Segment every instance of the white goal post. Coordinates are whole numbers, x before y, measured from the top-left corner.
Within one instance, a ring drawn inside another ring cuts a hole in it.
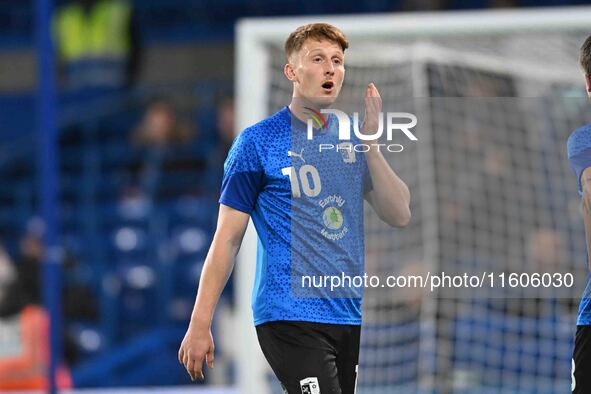
[[[458,47],[441,47],[436,40],[452,40],[456,37],[469,45],[470,37],[475,35],[492,37],[515,35],[517,42],[520,34],[535,32],[559,33],[564,32],[591,32],[591,7],[541,8],[448,12],[313,16],[277,18],[250,18],[239,21],[236,27],[236,133],[272,114],[271,84],[278,71],[276,64],[284,62],[281,51],[270,51],[270,47],[281,49],[287,36],[299,26],[314,22],[327,22],[339,27],[350,41],[346,65],[356,64],[371,69],[372,65],[396,63],[401,55],[409,55],[414,82],[411,90],[414,97],[429,97],[429,92],[425,78],[413,65],[422,64],[431,59],[441,62],[468,64],[486,70],[498,70],[527,78],[550,76],[556,81],[583,84],[576,57],[558,54],[546,64],[542,58],[536,58],[535,49],[527,60],[514,55],[503,58],[502,51],[519,52],[516,48],[497,48],[499,52],[471,51]],[[256,258],[257,238],[251,222],[244,239],[235,268],[236,328],[233,340],[237,347],[238,385],[241,393],[271,393],[266,380],[269,370],[258,345],[252,319],[251,298]],[[417,152],[420,162],[426,164],[418,175],[418,183],[433,184],[435,176],[433,149],[429,141],[432,136],[422,134],[423,147]],[[435,264],[440,248],[436,231],[433,227],[423,226],[419,238],[431,240],[424,246],[423,257],[427,265]],[[422,216],[436,218],[437,208],[426,191],[413,197],[422,201]],[[434,326],[436,303],[424,307],[422,324]],[[436,337],[421,342],[421,347],[433,345]],[[424,386],[434,386],[435,382],[423,377]],[[374,55],[368,63],[366,53]],[[570,48],[578,54],[578,47]],[[557,45],[555,50],[565,49]],[[283,91],[281,97],[289,97]]]

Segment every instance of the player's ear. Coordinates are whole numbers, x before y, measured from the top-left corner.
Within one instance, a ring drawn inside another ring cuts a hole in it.
[[[284,67],[284,74],[287,78],[289,80],[293,82],[295,81],[296,77],[293,65],[291,63],[287,63]]]
[[[591,93],[591,76],[588,74],[586,74],[584,75],[585,79],[586,91],[589,93]]]

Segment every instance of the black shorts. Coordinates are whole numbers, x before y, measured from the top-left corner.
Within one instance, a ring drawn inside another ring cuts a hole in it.
[[[572,381],[571,385],[572,389],[572,393],[581,394],[586,394],[591,393],[591,326],[577,326],[572,363]]]
[[[262,350],[273,371],[280,381],[286,393],[291,394],[354,394],[356,384],[360,339],[360,326],[287,321],[276,321],[263,324],[256,327],[258,339]]]

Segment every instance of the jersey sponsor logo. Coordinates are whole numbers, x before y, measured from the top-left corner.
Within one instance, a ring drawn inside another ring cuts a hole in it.
[[[341,228],[343,224],[343,216],[341,212],[338,208],[332,206],[325,209],[323,213],[323,219],[324,225],[328,228],[332,230],[337,230]]]
[[[300,385],[302,393],[303,394],[321,394],[317,377],[309,377],[304,379],[300,380]]]
[[[346,201],[342,196],[334,194],[327,197],[319,201],[319,206],[324,209],[322,216],[324,227],[321,231],[321,234],[326,238],[333,241],[340,240],[348,233],[349,229],[348,227],[344,225],[344,217],[341,209],[344,205]]]

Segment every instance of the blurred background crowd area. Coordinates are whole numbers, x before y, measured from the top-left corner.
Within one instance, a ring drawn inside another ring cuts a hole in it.
[[[62,384],[80,386],[172,385],[189,382],[186,374],[175,362],[178,345],[189,318],[201,269],[216,224],[217,201],[225,157],[234,136],[234,24],[240,17],[362,13],[531,6],[575,5],[585,1],[543,0],[419,0],[321,1],[199,0],[79,0],[57,2],[52,26],[58,63],[59,107],[59,220],[63,267],[64,363],[69,367]],[[36,104],[37,60],[35,42],[35,5],[33,1],[1,0],[0,5],[0,244],[0,316],[4,341],[10,344],[10,318],[41,302],[39,273],[44,254],[44,224],[39,218]],[[224,343],[224,335],[218,335],[218,365],[209,382],[226,383],[233,382],[232,343]],[[213,330],[218,334],[232,324],[227,312],[234,304],[232,278],[224,292],[216,322],[227,319]],[[9,347],[0,347],[0,356],[10,355]]]

